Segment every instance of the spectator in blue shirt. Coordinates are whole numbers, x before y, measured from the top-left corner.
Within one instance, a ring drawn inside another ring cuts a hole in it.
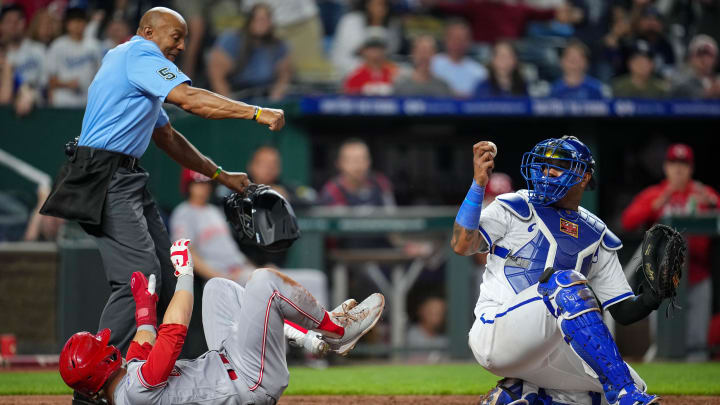
[[[510,42],[506,41],[499,41],[493,46],[492,53],[492,58],[488,67],[489,75],[488,79],[479,83],[475,92],[476,97],[519,97],[527,95],[527,86],[519,70],[517,56],[515,50]]]
[[[267,96],[272,100],[279,100],[285,96],[291,78],[292,70],[288,46],[275,36],[272,20],[272,12],[268,5],[260,3],[256,5],[250,10],[245,27],[240,31],[229,31],[221,35],[217,40],[210,55],[208,74],[212,90],[225,96],[229,96],[233,92],[254,88],[259,91],[251,95]]]
[[[566,46],[562,54],[561,63],[561,68],[563,72],[563,76],[552,85],[550,97],[554,98],[569,99],[580,99],[584,100],[604,98],[604,94],[603,83],[587,74],[589,52],[587,47],[581,42],[577,40],[570,40]]]

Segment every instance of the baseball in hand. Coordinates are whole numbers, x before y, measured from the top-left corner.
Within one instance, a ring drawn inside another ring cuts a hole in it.
[[[489,141],[487,141],[488,145],[492,147],[493,151],[490,152],[493,158],[495,158],[497,154],[497,147],[493,142]]]

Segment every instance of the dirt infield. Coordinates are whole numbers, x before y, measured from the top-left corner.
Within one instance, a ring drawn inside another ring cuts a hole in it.
[[[435,405],[439,404],[448,405],[476,405],[479,400],[479,396],[285,396],[279,401],[279,405],[289,405],[293,404],[306,405],[364,405],[368,404],[391,405]],[[49,396],[0,396],[0,405],[66,405],[71,403],[71,396]],[[698,396],[665,396],[661,403],[665,405],[720,405],[720,397]]]

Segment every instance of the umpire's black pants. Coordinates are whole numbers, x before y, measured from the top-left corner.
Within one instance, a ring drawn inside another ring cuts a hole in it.
[[[149,174],[141,168],[131,170],[120,166],[112,176],[107,192],[101,225],[96,228],[86,228],[96,241],[102,258],[107,279],[112,291],[101,316],[99,329],[110,328],[112,332],[110,343],[115,345],[125,354],[136,331],[134,315],[135,305],[130,287],[130,277],[133,272],[140,271],[146,275],[155,274],[157,282],[156,290],[159,295],[158,312],[158,324],[162,323],[162,317],[174,293],[176,281],[169,255],[170,242],[167,230],[161,218],[155,202],[147,188]],[[207,350],[205,345],[201,322],[201,307],[194,307],[194,312],[183,353],[183,357],[194,357]]]

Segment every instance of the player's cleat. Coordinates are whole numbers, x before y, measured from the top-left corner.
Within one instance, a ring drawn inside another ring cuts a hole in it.
[[[330,319],[336,324],[344,328],[344,335],[336,339],[325,336],[324,338],[329,344],[331,350],[341,355],[345,355],[354,348],[359,339],[372,329],[381,317],[384,308],[385,300],[383,294],[376,293],[371,295],[362,302],[358,304],[352,300],[348,300],[330,313]],[[353,302],[357,305],[351,307]]]
[[[648,394],[640,390],[636,386],[632,385],[629,392],[627,391],[627,387],[620,391],[619,396],[618,405],[639,405],[656,404],[660,403],[660,397],[653,395]]]
[[[354,298],[350,298],[345,301],[339,305],[331,311],[330,312],[331,314],[336,313],[346,312],[349,311],[354,308],[358,305],[358,303]]]
[[[531,405],[531,403],[526,399],[521,398],[523,389],[523,380],[512,378],[504,378],[489,392],[482,397],[478,405]]]

